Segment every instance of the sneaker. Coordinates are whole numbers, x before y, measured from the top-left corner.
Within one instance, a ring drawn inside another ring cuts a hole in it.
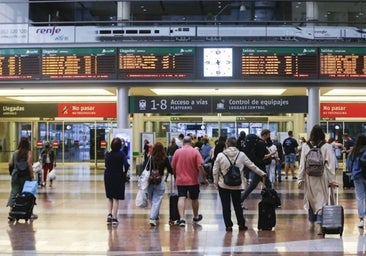
[[[153,219],[150,219],[149,222],[151,226],[156,226],[157,225],[157,221]]]
[[[197,223],[198,222],[202,220],[203,218],[202,214],[197,215],[199,216],[193,218],[193,222]]]
[[[185,227],[186,222],[184,221],[186,220],[183,219],[179,220],[179,226],[181,227]]]
[[[358,228],[364,228],[364,222],[362,219],[358,224]]]
[[[108,214],[107,218],[107,222],[108,224],[112,224],[112,218],[113,220],[112,214]]]
[[[113,226],[114,225],[118,225],[119,223],[118,219],[113,218],[112,221]]]

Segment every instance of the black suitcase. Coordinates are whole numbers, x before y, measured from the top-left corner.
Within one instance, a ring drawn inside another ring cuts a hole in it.
[[[180,218],[178,208],[178,198],[179,198],[177,193],[174,193],[173,185],[174,187],[173,175],[171,175],[171,189],[169,195],[169,223],[170,225],[177,224]]]
[[[328,205],[322,207],[322,220],[321,225],[323,236],[324,238],[325,234],[339,234],[341,238],[342,237],[344,226],[344,210],[342,206],[338,204],[338,200],[339,194],[338,188],[337,186],[336,193],[336,200],[335,205],[332,205],[330,200],[331,192],[332,192],[331,188],[329,188],[329,192]]]
[[[14,218],[18,221],[20,219],[24,219],[26,222],[30,219],[33,212],[34,205],[36,204],[36,200],[35,196],[31,193],[27,192],[23,192],[16,195],[15,202],[9,214],[10,216]]]
[[[351,178],[351,172],[343,172],[343,178],[342,176],[343,182],[343,186],[344,190],[346,188],[351,189],[349,188],[354,188],[354,183],[352,179]]]
[[[274,204],[273,204],[263,200],[258,203],[258,227],[257,225],[258,230],[272,230],[273,226],[274,228],[276,224],[276,215],[275,208]]]
[[[280,207],[281,206],[281,202],[279,197],[277,193],[274,189],[270,188],[263,188],[261,192],[262,199],[261,200],[258,205],[258,230],[272,230],[273,226],[274,228],[276,224],[276,211],[275,213],[276,208]]]

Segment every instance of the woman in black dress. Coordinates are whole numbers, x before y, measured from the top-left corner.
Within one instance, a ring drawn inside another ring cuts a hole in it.
[[[107,152],[105,156],[105,165],[104,180],[106,196],[108,200],[108,209],[109,213],[107,219],[107,223],[117,225],[118,223],[118,217],[119,200],[124,200],[125,196],[125,191],[126,175],[129,166],[126,155],[121,151],[122,143],[120,138],[114,138],[111,143],[111,151]]]

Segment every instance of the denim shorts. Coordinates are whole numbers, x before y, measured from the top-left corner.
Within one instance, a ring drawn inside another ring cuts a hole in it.
[[[296,159],[296,155],[295,153],[292,153],[285,155],[285,163],[290,164],[295,164]]]
[[[198,185],[182,186],[177,186],[178,193],[178,197],[187,197],[189,192],[189,197],[191,200],[195,200],[198,199],[200,191],[199,189],[199,185],[197,184]]]

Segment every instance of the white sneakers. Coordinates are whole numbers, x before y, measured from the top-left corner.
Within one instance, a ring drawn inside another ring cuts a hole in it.
[[[361,220],[360,221],[358,224],[358,228],[364,228],[364,222],[365,221]]]

